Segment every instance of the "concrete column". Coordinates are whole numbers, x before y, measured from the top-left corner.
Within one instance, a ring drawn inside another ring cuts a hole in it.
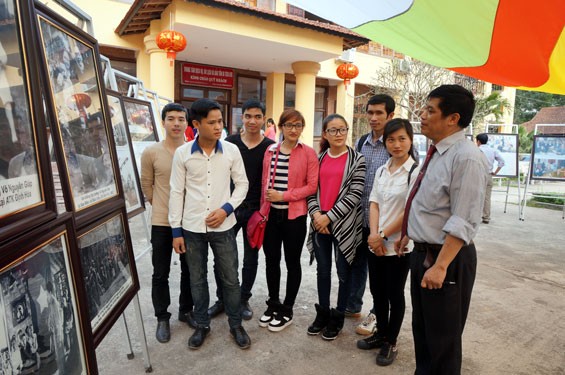
[[[315,100],[315,90],[316,76],[320,69],[320,64],[315,62],[305,61],[301,61],[292,63],[292,68],[296,78],[296,85],[295,108],[302,113],[305,119],[306,126],[302,134],[302,142],[311,146],[313,145],[314,116]]]
[[[277,126],[280,115],[284,110],[285,77],[285,73],[273,73],[275,72],[267,74],[267,78],[266,109],[266,117],[269,118],[269,117],[273,118]],[[278,136],[278,125],[276,130]]]
[[[156,41],[157,34],[165,29],[161,27],[161,20],[155,20],[150,23],[149,35],[144,37],[145,51],[149,56],[149,69],[148,73],[149,77],[144,79],[145,88],[155,91],[162,96],[170,98],[174,98],[174,63],[172,67],[166,57],[166,52],[158,48]]]
[[[353,146],[352,139],[353,131],[354,97],[355,84],[350,82],[346,89],[346,87],[342,81],[340,81],[337,86],[336,103],[336,113],[342,115],[346,120],[348,124],[349,130],[347,138],[348,138],[348,144]]]

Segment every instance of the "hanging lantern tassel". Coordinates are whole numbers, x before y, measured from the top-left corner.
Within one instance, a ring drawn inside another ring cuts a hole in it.
[[[187,43],[186,39],[183,34],[180,33],[173,30],[166,30],[159,33],[156,38],[156,42],[158,47],[163,50],[167,52],[167,57],[170,61],[170,66],[173,66],[173,63],[176,58],[176,53],[183,51],[186,47]]]
[[[336,73],[338,77],[344,80],[344,84],[346,89],[351,80],[357,77],[359,73],[359,69],[358,68],[355,64],[351,63],[344,63],[340,65],[336,68]]]

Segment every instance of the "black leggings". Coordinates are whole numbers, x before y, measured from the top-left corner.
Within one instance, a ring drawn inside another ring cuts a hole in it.
[[[396,341],[401,328],[405,312],[405,298],[404,291],[410,264],[410,252],[403,257],[393,256],[382,256],[378,257],[371,252],[368,256],[368,263],[370,283],[370,287],[374,305],[373,309],[377,319],[377,331],[386,337],[388,342],[394,345]]]
[[[288,210],[283,210],[271,208],[268,221],[265,232],[263,247],[265,256],[267,284],[269,293],[269,300],[275,302],[279,302],[281,270],[280,267],[282,246],[284,245],[284,254],[287,271],[287,276],[286,295],[283,304],[292,308],[295,302],[301,282],[302,274],[300,259],[307,231],[306,220],[306,215],[301,216],[291,220],[288,219]]]

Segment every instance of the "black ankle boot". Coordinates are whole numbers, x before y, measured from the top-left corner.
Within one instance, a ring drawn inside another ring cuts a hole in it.
[[[320,306],[319,304],[315,304],[315,308],[317,313],[316,317],[313,323],[308,327],[307,332],[310,335],[317,335],[327,326],[330,319],[330,312],[329,308],[325,308]]]
[[[333,340],[336,338],[343,327],[344,323],[344,313],[339,311],[335,309],[331,309],[330,314],[330,318],[328,324],[324,330],[323,329],[322,338],[326,340]]]

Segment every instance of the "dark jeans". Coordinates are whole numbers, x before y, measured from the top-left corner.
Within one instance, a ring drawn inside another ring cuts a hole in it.
[[[440,245],[429,245],[415,244],[415,248],[410,260],[411,278],[411,294],[413,311],[412,318],[412,326],[414,339],[416,363],[416,375],[439,374],[457,375],[461,373],[462,351],[461,338],[466,320],[476,273],[477,260],[476,251],[474,244],[463,246],[447,269],[443,288],[434,290],[425,289],[420,286],[424,274],[427,269],[423,264],[426,257],[426,250],[430,250],[435,257],[439,253]]]
[[[252,295],[251,291],[253,287],[256,278],[258,266],[259,250],[251,247],[248,240],[246,230],[248,222],[251,216],[260,207],[251,207],[243,203],[234,211],[237,221],[236,225],[233,228],[235,237],[241,228],[242,232],[244,245],[243,252],[243,263],[241,289],[241,297],[242,301],[248,301]],[[214,273],[217,287],[216,294],[218,300],[223,301],[222,296],[223,294],[221,281],[216,270],[216,266],[214,263]]]
[[[173,251],[172,244],[172,232],[170,227],[164,226],[152,226],[151,233],[153,274],[152,277],[152,301],[155,313],[158,320],[169,320],[171,315],[167,310],[170,303],[169,278],[171,259]],[[193,302],[190,285],[190,277],[189,270],[184,258],[184,254],[180,254],[180,267],[181,271],[179,305],[179,312],[185,313],[193,310]]]
[[[363,236],[362,243],[357,247],[355,257],[351,265],[350,282],[350,290],[347,305],[347,310],[351,312],[360,312],[363,304],[363,297],[366,285],[368,271],[367,258],[369,253],[370,253],[367,242],[369,234],[369,228],[363,227]]]
[[[377,319],[377,332],[382,333],[390,344],[395,344],[402,325],[405,312],[405,298],[404,291],[407,277],[410,265],[410,252],[403,257],[393,256],[377,256],[372,253],[368,255],[368,263],[370,290],[373,297],[373,310]]]
[[[292,220],[288,220],[288,210],[282,210],[271,208],[265,232],[263,247],[265,255],[266,269],[266,274],[269,296],[269,300],[273,302],[279,302],[281,270],[280,267],[282,246],[284,245],[284,253],[287,270],[287,278],[286,293],[284,305],[291,307],[294,305],[301,282],[302,273],[300,259],[306,235],[306,215],[300,216]]]
[[[208,247],[210,246],[214,255],[214,259],[223,287],[223,299],[230,328],[235,328],[241,326],[240,303],[241,298],[238,276],[238,260],[236,240],[232,229],[222,232],[197,233],[183,230],[186,247],[186,259],[190,272],[191,289],[194,302],[194,316],[199,326],[209,326],[210,319],[207,313],[209,302],[209,291],[207,277]]]
[[[341,251],[339,250],[337,242],[333,235],[315,233],[313,243],[315,256],[317,264],[317,285],[319,302],[320,306],[329,309],[330,307],[331,278],[332,258],[332,252],[334,255],[339,283],[337,305],[336,309],[341,312],[345,312],[349,291],[349,284],[350,265]]]

